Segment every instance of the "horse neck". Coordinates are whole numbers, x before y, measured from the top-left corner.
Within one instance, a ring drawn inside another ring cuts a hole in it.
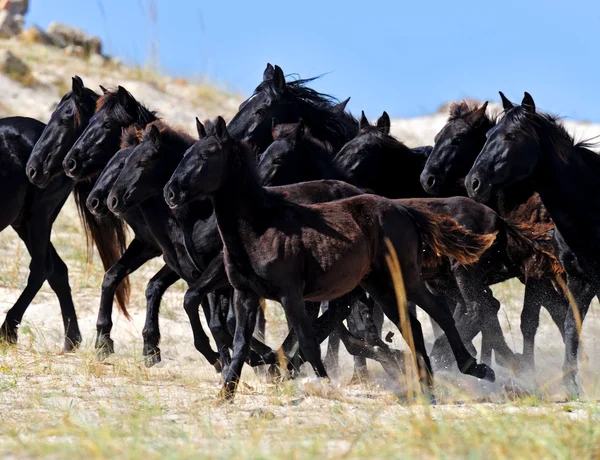
[[[547,149],[543,149],[544,153],[534,171],[532,178],[538,192],[553,221],[567,244],[573,249],[581,248],[600,256],[600,195],[598,191],[600,187],[600,175],[588,166],[577,151],[570,155],[566,164],[556,154]]]
[[[177,222],[174,215],[170,210],[162,197],[158,195],[149,198],[141,203],[139,207],[145,222],[152,236],[156,241],[164,252],[169,254],[174,253],[173,242],[181,238],[180,230],[178,225],[172,225]],[[180,211],[185,213],[185,210]]]
[[[226,252],[230,254],[230,260],[244,264],[248,261],[246,246],[248,239],[252,239],[253,235],[260,234],[267,223],[265,218],[268,205],[266,192],[261,186],[250,165],[240,159],[234,159],[227,172],[221,188],[211,197],[219,230]]]
[[[493,194],[492,202],[488,205],[503,217],[509,218],[513,220],[520,220],[523,205],[527,203],[536,193],[534,185],[530,180],[516,182]]]
[[[385,160],[379,172],[379,178],[377,182],[380,186],[381,193],[385,196],[391,198],[412,198],[425,197],[429,196],[424,190],[420,182],[420,176],[423,170],[425,164],[426,158],[413,152],[407,147],[400,145],[392,149],[391,148],[384,154]]]
[[[303,174],[298,182],[324,179],[339,180],[343,180],[343,176],[333,163],[333,154],[317,146],[312,146],[308,145],[306,150],[305,157],[301,162]]]

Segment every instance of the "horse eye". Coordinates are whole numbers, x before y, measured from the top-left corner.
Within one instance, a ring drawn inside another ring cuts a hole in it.
[[[139,163],[138,161],[138,166],[142,168],[146,167],[148,163],[145,161],[140,161]]]
[[[264,108],[260,108],[255,111],[255,114],[259,116],[264,116],[266,112]]]
[[[461,139],[460,137],[456,137],[452,139],[452,143],[453,145],[457,145],[461,143]]]
[[[282,162],[282,158],[280,157],[276,157],[273,159],[273,163],[276,164],[281,164]]]
[[[514,133],[508,133],[506,136],[508,139],[513,140],[517,137],[516,136]]]
[[[111,127],[110,123],[106,122],[103,124],[103,128],[107,130],[110,130],[111,128]]]

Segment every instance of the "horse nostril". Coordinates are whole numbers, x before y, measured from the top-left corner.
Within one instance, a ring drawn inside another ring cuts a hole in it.
[[[99,207],[100,203],[99,199],[97,198],[93,198],[90,203],[92,208],[95,209],[97,209]]]
[[[436,181],[435,177],[432,175],[430,175],[427,179],[427,184],[430,188],[434,186]]]
[[[110,206],[112,210],[116,209],[119,203],[118,199],[116,196],[112,196],[110,200]]]
[[[76,166],[77,168],[77,163],[73,158],[69,158],[66,162],[65,164],[68,170],[71,171],[75,170]]]
[[[30,179],[34,179],[36,177],[37,173],[36,169],[32,166],[28,169],[29,177]]]
[[[478,178],[476,176],[472,181],[472,187],[473,191],[477,191],[481,184]]]
[[[175,198],[175,193],[173,189],[171,187],[168,192],[168,197],[169,201],[173,201]]]

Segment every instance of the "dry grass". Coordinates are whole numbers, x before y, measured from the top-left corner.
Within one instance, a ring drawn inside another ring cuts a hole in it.
[[[439,372],[437,378],[438,405],[433,407],[411,403],[405,382],[388,382],[377,365],[370,366],[375,380],[358,386],[345,385],[352,373],[349,356],[342,357],[343,371],[328,384],[318,383],[308,375],[296,382],[270,383],[246,369],[234,404],[215,404],[220,379],[192,347],[191,333],[181,306],[185,287],[180,283],[168,292],[163,303],[161,320],[163,363],[147,370],[140,357],[144,283],[162,264],[156,260],[133,275],[132,323],[115,314],[113,333],[117,354],[103,363],[97,362],[93,350],[94,325],[102,273],[97,262],[87,265],[85,243],[72,203],[68,203],[58,220],[52,239],[70,268],[71,282],[85,341],[81,350],[68,356],[61,352],[61,322],[54,294],[45,285],[24,319],[18,347],[0,347],[0,455],[19,457],[160,458],[197,457],[258,458],[281,457],[400,457],[573,457],[592,458],[600,456],[600,409],[594,398],[598,398],[598,359],[593,338],[600,329],[594,309],[584,327],[589,364],[583,375],[588,396],[579,403],[561,403],[560,366],[562,350],[557,333],[544,312],[539,336],[538,393],[521,392],[525,385],[497,367],[498,383],[485,385],[470,378]],[[20,293],[27,275],[28,255],[12,231],[7,230],[0,235],[1,310],[6,311]],[[500,311],[510,344],[519,349],[518,307],[523,291],[519,283],[507,283],[496,290],[506,309]],[[280,308],[271,304],[268,309],[269,343],[277,344],[286,327]],[[395,345],[403,346],[396,333]]]

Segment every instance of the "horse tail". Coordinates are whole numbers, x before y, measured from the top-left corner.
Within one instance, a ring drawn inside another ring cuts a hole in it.
[[[421,207],[417,210],[413,207],[406,207],[415,223],[421,236],[424,248],[423,261],[423,266],[434,266],[439,265],[442,256],[453,258],[461,264],[466,265],[477,262],[482,255],[486,251],[494,244],[497,232],[486,234],[477,234],[463,227],[453,218],[444,214],[436,213]]]
[[[550,223],[518,223],[505,221],[506,225],[507,241],[507,250],[509,258],[515,263],[521,265],[524,271],[525,278],[531,277],[539,279],[549,275],[562,275],[564,270],[557,256],[551,235],[554,225]]]
[[[91,260],[93,246],[96,246],[106,272],[112,266],[121,258],[127,246],[126,237],[126,227],[124,221],[111,213],[101,219],[97,219],[87,208],[86,201],[94,185],[92,181],[80,181],[75,184],[74,191],[75,200],[79,215],[85,229],[88,260]],[[130,284],[127,276],[119,285],[116,292],[117,306],[126,318],[131,319],[127,309],[130,293]]]

